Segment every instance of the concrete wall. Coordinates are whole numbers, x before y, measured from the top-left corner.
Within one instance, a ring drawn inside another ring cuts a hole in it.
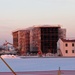
[[[75,50],[75,46],[74,47],[72,47],[72,43],[74,43],[74,46],[75,44],[74,42],[64,42],[64,53],[65,53],[64,56],[75,56],[75,52],[73,53],[72,54],[72,50]],[[68,45],[66,48],[65,44],[69,44]],[[65,50],[68,50],[68,53],[66,53]]]
[[[57,43],[57,49],[58,55],[64,56],[64,51],[63,42],[60,38]]]
[[[62,56],[75,56],[75,42],[65,42],[60,39],[59,38],[57,45],[58,51],[59,49],[62,54]],[[65,46],[67,43],[68,46],[67,47]],[[72,50],[74,50],[74,53],[72,53]],[[66,53],[66,49],[68,52],[69,53]],[[74,46],[71,45],[74,44]]]

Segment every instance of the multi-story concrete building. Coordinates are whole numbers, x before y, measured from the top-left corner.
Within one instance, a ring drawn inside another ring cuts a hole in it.
[[[57,43],[57,45],[58,55],[63,56],[75,56],[75,40],[71,39],[73,40],[69,39],[71,40],[67,39],[69,40],[65,39],[59,39]]]
[[[14,47],[18,47],[20,49],[19,52],[18,50],[19,54],[24,54],[28,51],[30,50],[30,31],[28,30],[19,30],[15,31],[11,34],[13,34],[13,43]]]
[[[66,29],[63,29],[59,26],[52,26],[48,25],[45,25],[41,26],[34,26],[25,30],[19,30],[15,32],[13,32],[13,43],[15,47],[20,46],[21,47],[21,51],[24,51],[25,53],[29,50],[31,51],[29,52],[35,53],[39,52],[38,51],[42,53],[49,53],[47,52],[53,53],[57,53],[57,42],[59,38],[66,38]]]
[[[59,38],[66,38],[66,29],[61,29],[61,27],[59,26],[35,26],[31,29],[30,34],[30,51],[33,52],[38,52],[39,51],[43,53],[48,53],[49,52],[53,53],[57,53],[57,42]]]

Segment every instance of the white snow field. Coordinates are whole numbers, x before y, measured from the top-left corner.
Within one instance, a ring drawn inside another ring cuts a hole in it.
[[[62,70],[75,70],[75,58],[18,58],[14,59],[10,58],[12,59],[3,58],[10,66],[15,72],[22,72],[35,71],[45,71],[58,70],[60,66],[61,71]],[[8,67],[4,64],[2,60],[0,58],[0,72],[11,72]]]

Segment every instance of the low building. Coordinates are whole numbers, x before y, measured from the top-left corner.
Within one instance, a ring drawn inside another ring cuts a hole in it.
[[[58,55],[65,56],[75,56],[75,40],[71,40],[63,39],[59,39],[57,43],[57,45]]]

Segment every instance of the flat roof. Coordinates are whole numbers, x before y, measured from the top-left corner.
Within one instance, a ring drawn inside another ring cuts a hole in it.
[[[60,39],[64,42],[75,42],[75,39]]]

